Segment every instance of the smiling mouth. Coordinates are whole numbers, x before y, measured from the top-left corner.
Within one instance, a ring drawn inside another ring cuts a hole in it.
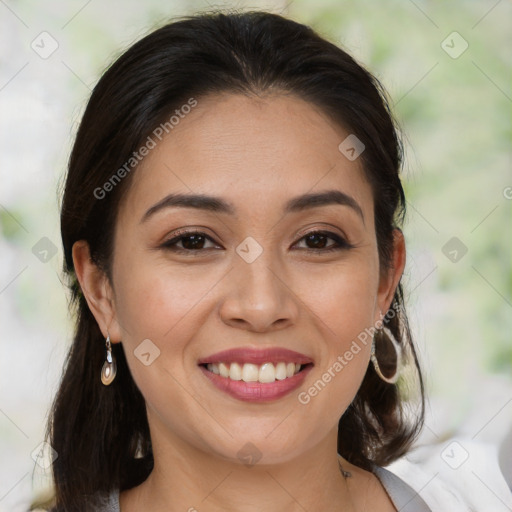
[[[313,365],[312,363],[302,364],[282,361],[275,364],[271,362],[267,362],[260,365],[251,363],[239,363],[235,362],[227,363],[204,363],[200,365],[210,372],[228,380],[249,382],[270,383],[277,381],[282,381],[291,378],[304,370],[304,369]]]

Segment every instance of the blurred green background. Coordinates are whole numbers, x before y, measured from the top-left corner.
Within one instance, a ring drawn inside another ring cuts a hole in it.
[[[58,189],[80,117],[91,90],[107,65],[134,41],[172,17],[215,8],[268,9],[309,25],[351,54],[377,76],[389,92],[393,109],[405,135],[406,157],[403,176],[408,200],[408,216],[404,229],[408,246],[408,262],[404,279],[410,318],[428,383],[429,415],[422,443],[437,443],[457,433],[498,444],[512,424],[512,339],[511,211],[512,201],[511,142],[512,92],[511,88],[512,4],[507,1],[320,1],[209,3],[200,1],[178,2],[144,1],[47,1],[39,4],[22,0],[2,2],[0,105],[1,116],[0,217],[2,264],[0,271],[0,322],[1,344],[0,373],[0,511],[22,510],[35,489],[45,487],[45,473],[30,456],[42,441],[47,409],[56,387],[71,334],[65,294],[60,280],[61,256],[58,213]],[[55,52],[43,59],[31,46],[44,30],[59,44]],[[37,243],[48,251],[42,258]]]

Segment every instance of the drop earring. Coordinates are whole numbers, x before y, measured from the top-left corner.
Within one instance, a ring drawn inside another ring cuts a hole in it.
[[[101,381],[105,386],[109,386],[115,378],[117,371],[117,367],[115,358],[112,353],[112,347],[109,335],[107,335],[106,342],[106,360],[103,365],[101,373]]]

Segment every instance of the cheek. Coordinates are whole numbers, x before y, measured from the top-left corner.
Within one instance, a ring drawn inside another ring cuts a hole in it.
[[[168,337],[172,337],[172,333],[183,328],[185,324],[184,320],[200,303],[218,279],[217,272],[202,272],[196,268],[187,268],[172,267],[163,263],[156,263],[147,257],[134,255],[119,262],[116,269],[116,313],[127,342],[132,344],[145,338],[152,338],[161,341]]]
[[[374,321],[378,277],[374,260],[362,257],[357,264],[347,265],[329,273],[329,278],[317,276],[316,286],[303,291],[305,302],[314,314],[312,318],[316,318],[317,330],[321,331],[323,344],[320,350],[320,363],[315,369],[315,377],[298,397],[301,404],[315,408],[316,412],[312,417],[330,415],[335,422],[340,417],[354,398],[367,370],[372,340],[371,331]]]
[[[195,270],[179,271],[168,266],[156,264],[153,260],[133,252],[129,258],[118,260],[116,270],[116,313],[123,335],[123,347],[131,374],[150,408],[160,412],[169,410],[169,403],[173,404],[172,409],[181,411],[182,415],[197,415],[189,394],[183,390],[189,388],[190,371],[184,358],[188,355],[187,347],[202,323],[198,317],[209,291],[217,280],[210,274]],[[167,420],[177,432],[183,428],[182,422],[178,421],[172,414]]]
[[[179,393],[180,389],[175,380],[183,384],[188,381],[195,367],[191,362],[192,346],[214,305],[210,294],[226,274],[226,269],[210,267],[207,272],[194,265],[179,267],[160,262],[133,251],[130,256],[118,260],[114,278],[116,285],[116,313],[118,322],[121,328],[123,347],[132,375],[146,397],[154,397],[153,393],[161,393],[160,386],[166,381],[166,393],[175,393],[174,402],[180,399]]]
[[[375,313],[378,283],[378,275],[375,259],[371,254],[360,254],[340,265],[318,270],[306,280],[300,277],[296,279],[302,279],[301,296],[306,304],[320,320],[331,342],[326,345],[330,352],[342,350],[365,329],[372,325]]]

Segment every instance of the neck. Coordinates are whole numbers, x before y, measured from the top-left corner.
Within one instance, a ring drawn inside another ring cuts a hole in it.
[[[156,512],[200,512],[204,510],[211,512],[254,512],[264,510],[278,510],[284,512],[303,512],[307,510],[321,510],[325,512],[343,511],[350,512],[355,509],[346,479],[340,470],[336,446],[337,431],[333,431],[319,445],[288,460],[275,464],[264,464],[259,462],[251,466],[246,466],[240,461],[227,460],[214,453],[208,453],[175,438],[170,439],[152,432],[153,453],[155,462],[153,471],[142,485],[121,494],[120,503],[122,511],[149,510]]]

